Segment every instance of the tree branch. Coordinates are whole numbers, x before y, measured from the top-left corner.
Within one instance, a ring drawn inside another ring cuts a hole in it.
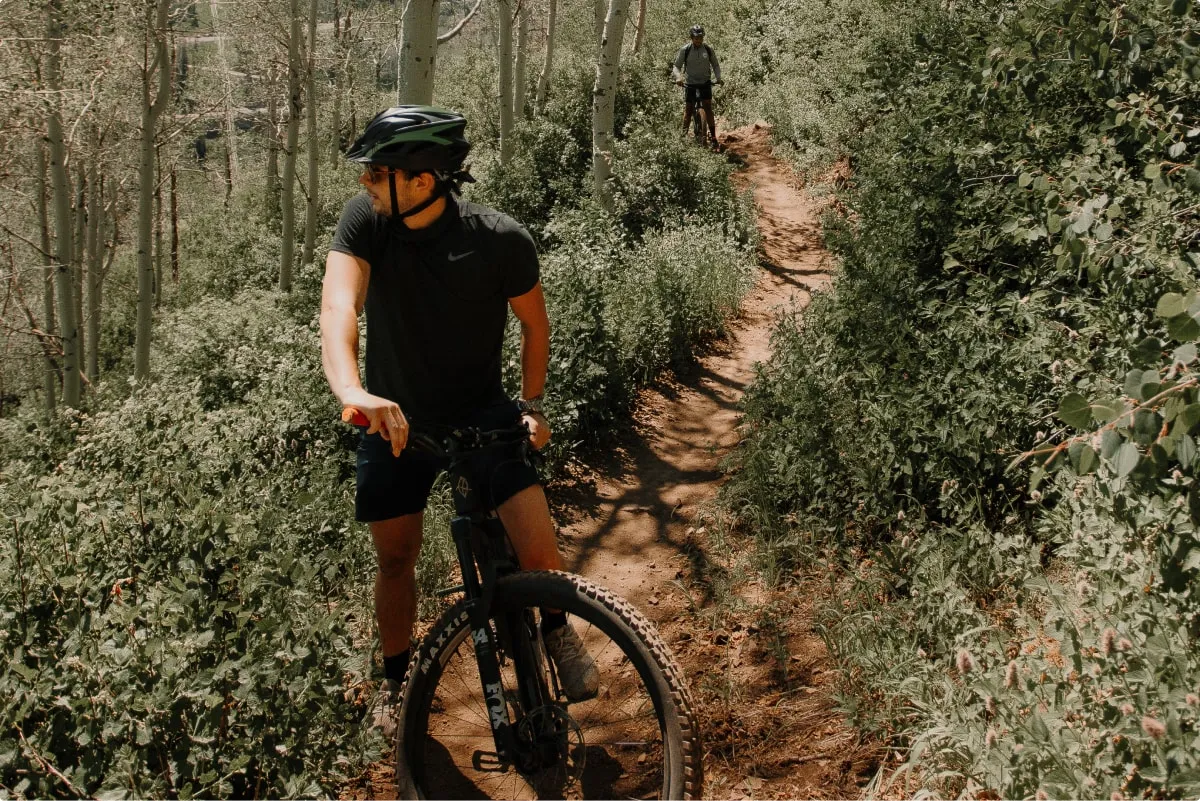
[[[452,29],[446,33],[437,37],[437,43],[440,45],[449,41],[462,31],[465,26],[481,8],[482,0],[477,0],[476,4],[466,16]]]

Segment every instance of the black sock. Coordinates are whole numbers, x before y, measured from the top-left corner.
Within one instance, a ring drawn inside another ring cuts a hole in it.
[[[566,613],[561,611],[557,612],[550,612],[543,610],[541,618],[541,630],[543,635],[547,634],[561,627],[566,625],[567,621]]]
[[[402,652],[393,656],[383,656],[385,679],[389,679],[394,681],[399,684],[403,683],[409,666],[411,653],[411,647]]]

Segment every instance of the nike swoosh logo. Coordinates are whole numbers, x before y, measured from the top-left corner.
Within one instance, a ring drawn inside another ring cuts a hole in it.
[[[475,251],[467,251],[460,254],[448,254],[447,259],[451,262],[455,262],[473,254]]]

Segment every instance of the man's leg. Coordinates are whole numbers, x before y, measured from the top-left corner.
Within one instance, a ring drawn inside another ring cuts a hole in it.
[[[516,551],[519,562],[523,570],[561,570],[561,558],[558,551],[554,528],[542,486],[534,485],[522,490],[500,505],[497,510]],[[562,610],[543,608],[541,629],[547,650],[556,667],[559,680],[568,698],[574,702],[595,697],[599,686],[599,673],[581,638],[568,623]]]
[[[704,110],[704,114],[708,127],[710,136],[710,140],[713,145],[717,145],[717,139],[715,127],[715,118],[713,112],[711,99],[702,100],[702,106]]]
[[[398,655],[409,649],[416,605],[415,567],[422,543],[423,511],[369,524],[377,556],[378,566],[375,583],[375,606],[384,660]]]
[[[521,567],[525,570],[562,570],[562,563],[558,548],[553,524],[543,489],[540,485],[533,485],[522,490],[498,506],[497,511],[514,547]]]

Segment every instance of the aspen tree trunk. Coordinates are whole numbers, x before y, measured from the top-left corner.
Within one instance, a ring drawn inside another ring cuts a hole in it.
[[[283,174],[281,185],[282,242],[279,277],[280,291],[291,292],[295,237],[294,231],[296,167],[300,117],[303,110],[300,80],[300,11],[299,0],[289,0],[290,19],[288,51],[288,88],[289,104]]]
[[[398,103],[403,104],[413,104],[428,105],[432,103],[436,65],[439,0],[407,0],[402,20],[402,33],[399,45],[398,86]]]
[[[87,301],[86,372],[89,381],[95,384],[99,379],[98,356],[101,306],[100,301],[100,273],[102,268],[103,250],[100,235],[104,213],[103,183],[94,160],[89,166],[89,175],[87,247],[87,283],[86,287]],[[95,135],[93,130],[94,152],[98,152]]]
[[[594,37],[593,41],[599,46],[603,38],[608,7],[606,0],[593,0],[594,14]]]
[[[611,211],[613,207],[611,180],[612,174],[612,146],[616,89],[619,75],[620,58],[629,0],[610,0],[597,66],[597,74],[593,97],[593,168],[594,196],[604,209]]]
[[[512,35],[513,17],[511,0],[497,0],[498,12],[498,57],[500,120],[500,163],[505,164],[510,160],[513,152],[513,80]]]
[[[224,132],[227,172],[227,200],[240,176],[240,171],[234,110],[233,83],[225,48],[225,34],[219,23],[219,0],[210,0],[209,6],[213,29],[217,42],[217,67],[221,72],[222,84],[225,96],[225,111]]]
[[[647,4],[647,0],[639,0],[639,8],[635,34],[635,39],[632,52],[636,55],[640,55],[643,47],[646,22]]]
[[[173,283],[178,284],[179,280],[179,230],[177,184],[177,164],[173,162],[171,166],[170,177],[170,219],[171,241],[170,255],[171,269]]]
[[[43,276],[43,329],[47,335],[53,335],[56,326],[54,304],[54,260],[51,254],[51,244],[47,203],[47,192],[46,175],[47,167],[44,147],[39,143],[37,148],[38,210],[41,252],[44,267]],[[45,339],[43,339],[43,351],[45,359],[45,366],[43,378],[45,395],[44,407],[48,417],[56,408],[59,389],[58,371],[54,356]]]
[[[317,98],[315,59],[317,28],[318,0],[310,0],[308,24],[308,44],[306,69],[307,133],[307,158],[308,176],[305,233],[302,255],[302,264],[307,265],[312,263],[315,244],[319,194],[319,132],[317,128]]]
[[[155,143],[157,123],[170,100],[171,86],[171,73],[166,37],[170,0],[155,0],[154,5],[146,8],[146,27],[142,74],[142,110],[139,175],[137,275],[138,281],[137,321],[135,344],[135,378],[144,381],[150,377],[150,344],[154,298],[154,265],[152,247],[152,217],[156,182],[155,161],[156,152]],[[157,78],[157,92],[152,99],[152,84]],[[151,46],[154,52],[152,60],[149,53]]]
[[[62,34],[61,21],[61,0],[50,0],[47,7],[49,18],[49,48],[46,71],[48,88],[54,98],[54,105],[47,121],[50,155],[49,167],[55,217],[56,239],[54,255],[54,269],[63,356],[63,403],[69,407],[78,408],[81,398],[81,385],[79,367],[79,327],[75,312],[71,272],[73,252],[73,228],[70,213],[71,194],[69,177],[65,163],[66,157],[60,106],[62,85],[60,47]]]
[[[540,75],[536,92],[536,106],[539,113],[543,111],[547,100],[553,63],[557,16],[557,0],[549,0],[545,58],[542,71]]]
[[[341,108],[343,89],[342,77],[343,73],[343,54],[339,0],[334,0],[334,27],[333,31],[334,47],[334,54],[332,71],[333,85],[333,100],[331,114],[331,133],[329,156],[331,165],[336,169],[340,163],[340,144]]]
[[[517,13],[517,39],[514,70],[514,120],[520,120],[524,117],[527,89],[527,57],[530,10],[529,11],[530,0],[520,0],[520,7]]]
[[[163,265],[164,259],[163,246],[163,209],[162,186],[161,148],[155,147],[154,217],[153,228],[154,260],[154,308],[159,308],[161,304],[163,287]]]
[[[87,343],[86,330],[86,319],[84,315],[84,281],[86,258],[86,239],[88,231],[87,198],[91,191],[87,178],[86,170],[81,162],[78,162],[74,208],[73,212],[75,223],[72,276],[74,307],[79,332],[78,351],[80,358],[80,366],[82,370]]]
[[[279,219],[280,190],[278,164],[279,134],[277,92],[278,72],[272,60],[267,69],[267,107],[268,113],[266,175],[265,186],[267,215],[271,220]]]

